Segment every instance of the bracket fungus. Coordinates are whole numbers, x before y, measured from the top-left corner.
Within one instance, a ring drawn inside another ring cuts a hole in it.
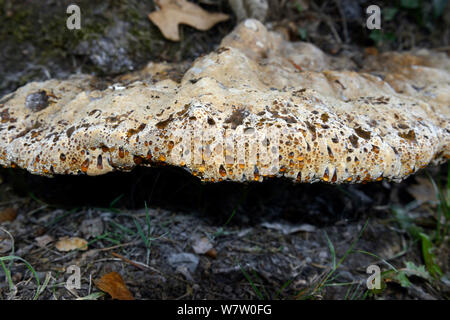
[[[89,75],[77,75],[65,80],[52,80],[30,83],[0,99],[0,164],[7,167],[19,167],[39,175],[74,174],[101,175],[116,170],[127,171],[138,165],[170,165],[182,167],[205,181],[261,181],[266,177],[286,177],[297,182],[312,182],[323,181],[331,183],[378,181],[384,178],[397,181],[430,164],[440,164],[450,157],[450,60],[446,54],[427,50],[399,53],[385,53],[368,57],[357,65],[350,58],[329,56],[312,44],[301,42],[288,42],[256,20],[249,19],[243,22],[229,35],[223,39],[219,49],[199,58],[187,69],[176,65],[151,63],[143,70],[122,77],[108,84]]]

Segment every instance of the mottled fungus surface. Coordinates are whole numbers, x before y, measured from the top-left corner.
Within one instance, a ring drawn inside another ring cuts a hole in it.
[[[246,20],[222,41],[220,48],[196,60],[188,69],[173,65],[152,63],[139,72],[123,76],[106,85],[93,77],[85,75],[74,76],[69,79],[30,83],[0,99],[0,164],[7,167],[20,167],[39,175],[72,174],[100,175],[115,170],[127,171],[138,165],[172,165],[184,168],[205,181],[261,181],[266,177],[285,177],[300,182],[324,181],[331,183],[379,181],[384,178],[397,181],[428,165],[441,163],[450,157],[450,60],[446,54],[425,50],[367,56],[358,66],[348,57],[329,57],[312,44],[287,42],[279,35],[269,31],[257,20]]]

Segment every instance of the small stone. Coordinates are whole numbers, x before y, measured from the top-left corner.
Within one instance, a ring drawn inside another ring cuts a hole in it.
[[[44,236],[36,237],[35,240],[39,247],[43,248],[47,246],[50,242],[54,241],[54,238],[52,236],[48,235],[42,235]]]
[[[40,111],[44,109],[49,105],[49,101],[47,93],[43,90],[33,93],[29,94],[26,98],[26,102],[25,103],[26,107],[34,112],[36,112]]]
[[[244,24],[246,28],[250,29],[250,30],[255,32],[258,31],[258,28],[255,22],[253,21],[255,20],[246,20]]]
[[[1,237],[0,240],[0,254],[6,254],[6,253],[11,251],[13,243],[12,243],[11,239],[7,238],[2,239]]]
[[[264,21],[267,15],[269,8],[269,4],[268,0],[228,0],[228,1],[236,16],[239,22],[244,20],[250,18],[258,20],[262,22]]]
[[[168,262],[174,269],[183,270],[178,268],[180,268],[185,267],[191,274],[194,273],[197,267],[199,262],[199,258],[195,255],[190,253],[177,253],[169,256],[168,261]]]
[[[192,247],[193,247],[194,252],[197,254],[204,254],[214,247],[207,237],[203,237],[197,240],[196,240]]]
[[[93,219],[89,219],[83,220],[80,226],[80,230],[85,238],[87,239],[96,237],[102,234],[104,229],[104,225],[102,219],[100,218],[95,218]]]

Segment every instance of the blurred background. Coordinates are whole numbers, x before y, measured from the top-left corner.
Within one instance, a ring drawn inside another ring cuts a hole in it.
[[[31,81],[62,78],[74,73],[87,73],[108,77],[138,69],[150,61],[163,61],[176,62],[194,59],[214,49],[223,37],[237,25],[237,17],[253,15],[241,12],[229,4],[234,0],[192,0],[208,11],[228,14],[232,17],[227,21],[219,23],[207,31],[200,31],[185,25],[180,26],[181,41],[177,42],[166,40],[158,29],[148,18],[148,14],[156,9],[155,1],[151,0],[77,0],[0,0],[0,97]],[[447,0],[406,0],[384,1],[362,0],[264,0],[270,6],[264,19],[270,29],[278,31],[292,41],[306,41],[314,43],[329,54],[342,54],[347,50],[362,50],[373,47],[382,50],[404,50],[416,47],[439,48],[448,48],[450,39],[450,9]],[[364,9],[371,4],[378,4],[382,11],[382,30],[370,30],[364,27],[367,16]],[[81,30],[70,30],[66,29],[67,7],[74,2],[81,8]]]

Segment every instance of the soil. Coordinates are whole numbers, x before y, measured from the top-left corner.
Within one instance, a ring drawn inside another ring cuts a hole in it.
[[[297,185],[281,180],[247,184],[204,184],[177,168],[141,169],[128,173],[116,173],[98,177],[56,177],[52,179],[34,176],[24,172],[10,169],[2,171],[0,205],[17,209],[17,216],[13,221],[0,224],[14,237],[14,255],[24,258],[36,270],[42,284],[47,274],[51,275],[48,287],[40,294],[40,299],[75,299],[99,291],[92,282],[112,270],[120,273],[136,299],[254,299],[263,298],[267,299],[322,298],[329,299],[362,298],[366,292],[367,266],[377,263],[383,271],[391,269],[381,259],[400,269],[409,261],[418,266],[425,265],[420,244],[403,228],[393,209],[410,207],[407,216],[429,233],[436,229],[435,204],[426,202],[419,204],[409,190],[416,188],[427,179],[424,172],[399,184],[383,182],[364,185],[335,186],[323,184]],[[368,297],[387,299],[448,299],[449,287],[441,280],[425,280],[418,277],[411,277],[412,287],[404,288],[393,280],[381,294]],[[36,281],[24,263],[17,261],[10,268],[17,289],[12,295],[6,281],[0,283],[1,298],[32,299],[36,292]],[[54,243],[62,237],[79,237],[89,241],[88,251],[59,252]],[[356,240],[354,251],[362,250],[373,255],[354,252],[347,256],[328,282],[329,286],[314,290],[331,270],[333,258],[327,238],[333,244],[338,261]],[[69,290],[64,287],[69,276],[65,271],[72,264],[81,268],[81,290]],[[435,249],[438,263],[444,274],[449,272],[448,239]],[[204,254],[194,249],[202,237],[214,249]],[[11,251],[11,240],[3,231],[0,237],[4,255]],[[429,171],[436,178],[444,176],[447,168],[443,166]],[[146,245],[139,233],[136,221],[152,240]],[[40,247],[39,240],[43,236],[50,237],[51,242]],[[435,193],[425,188],[420,191],[432,198]]]
[[[22,258],[33,267],[41,284],[48,283],[39,294],[38,299],[112,298],[107,294],[91,295],[100,292],[94,282],[112,270],[118,272],[136,299],[446,299],[450,298],[449,237],[442,234],[438,240],[436,232],[446,220],[439,216],[439,203],[429,176],[441,186],[447,186],[449,166],[445,164],[421,172],[401,183],[380,182],[367,184],[335,186],[321,183],[301,185],[278,179],[246,184],[228,183],[204,184],[179,168],[139,168],[127,173],[113,173],[98,177],[76,176],[39,177],[17,169],[0,169],[0,218],[7,216],[9,221],[0,221],[0,257],[13,256]],[[235,17],[203,33],[183,25],[181,43],[166,41],[145,15],[155,9],[152,1],[76,1],[82,9],[83,28],[75,32],[65,30],[65,8],[73,1],[0,0],[0,75],[0,96],[30,81],[63,78],[78,72],[91,73],[103,78],[138,69],[150,60],[177,62],[190,61],[215,48],[220,41],[236,24]],[[346,54],[376,47],[378,51],[411,49],[416,46],[449,50],[449,4],[439,15],[433,14],[435,8],[423,3],[417,8],[406,8],[388,1],[379,1],[382,8],[397,9],[395,19],[385,22],[381,35],[362,28],[367,0],[353,1],[271,1],[267,24],[295,41],[311,41],[330,54]],[[376,294],[367,290],[367,266],[376,264],[384,271],[424,266],[429,274],[432,269],[423,251],[422,243],[413,231],[418,228],[432,239],[434,260],[443,275],[408,274],[409,284],[392,275],[384,277],[386,287]],[[23,261],[4,261],[15,287],[10,289],[4,268],[0,268],[0,299],[32,299],[36,294],[37,284],[35,276]],[[54,244],[62,237],[79,237],[89,241],[88,250],[59,251]],[[68,289],[65,284],[71,274],[65,272],[72,264],[81,268],[81,289]],[[226,1],[193,1],[210,10],[233,14]],[[201,250],[201,244],[210,246],[206,253]]]

